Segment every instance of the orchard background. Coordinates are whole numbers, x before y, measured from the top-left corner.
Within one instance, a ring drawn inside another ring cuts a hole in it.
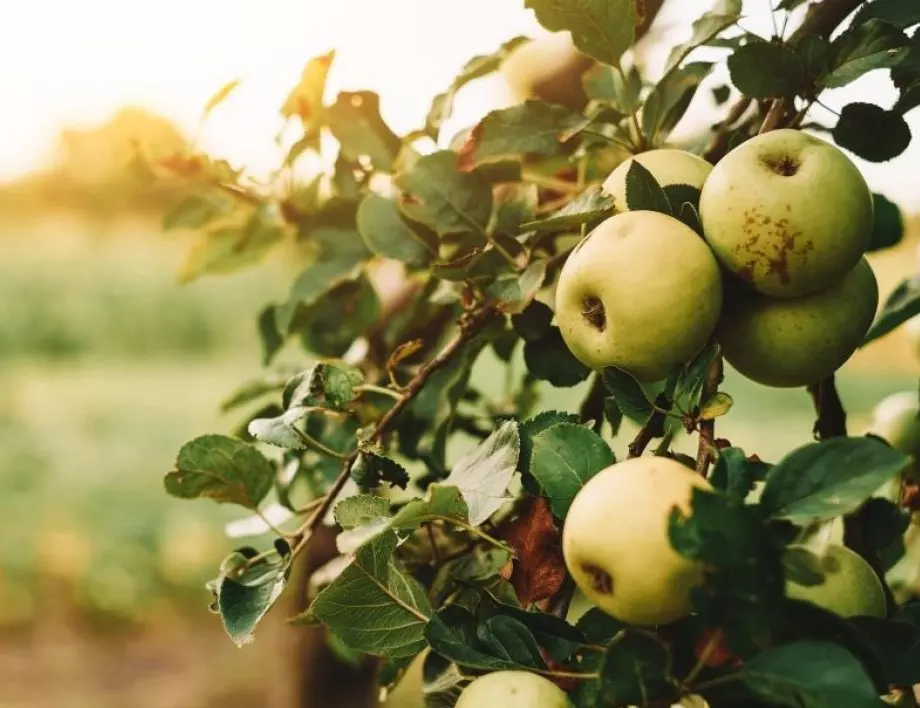
[[[11,174],[0,195],[4,261],[0,354],[4,356],[1,501],[7,539],[0,554],[1,677],[4,687],[2,706],[115,706],[293,705],[299,700],[303,658],[323,649],[303,646],[305,631],[284,624],[296,604],[293,589],[263,623],[254,643],[238,651],[227,639],[216,618],[203,611],[203,586],[238,540],[225,539],[222,524],[240,520],[246,512],[204,503],[182,503],[163,494],[161,478],[183,442],[203,432],[231,432],[244,422],[239,411],[221,413],[220,404],[240,383],[259,375],[262,352],[252,326],[266,302],[284,299],[301,263],[284,247],[266,256],[262,264],[227,278],[202,277],[216,262],[187,255],[195,234],[160,230],[162,214],[173,213],[172,226],[195,225],[186,200],[199,195],[198,185],[147,173],[151,166],[181,172],[190,165],[168,158],[195,153],[196,146],[239,167],[255,163],[251,125],[266,127],[256,141],[269,156],[290,150],[308,117],[299,105],[284,101],[306,59],[336,48],[325,99],[332,104],[338,89],[377,88],[378,74],[388,67],[398,80],[379,87],[382,115],[403,133],[422,124],[430,97],[447,88],[469,54],[488,54],[513,35],[543,32],[523,7],[473,8],[461,41],[443,43],[443,27],[412,3],[390,8],[391,25],[408,16],[420,24],[400,34],[402,48],[383,65],[318,36],[296,44],[296,56],[274,57],[272,80],[279,94],[235,104],[257,77],[229,90],[199,129],[182,131],[147,109],[125,109],[93,128],[82,126],[61,131],[52,163],[16,177],[16,152],[4,167]],[[731,393],[735,405],[717,424],[718,436],[771,462],[810,440],[814,416],[805,392],[761,388],[728,371],[722,389]],[[852,434],[863,433],[874,405],[890,393],[917,388],[917,348],[902,328],[858,351],[836,378]],[[904,235],[898,244],[870,255],[883,298],[916,269],[916,184],[910,169],[912,151],[880,163],[859,162],[873,187],[901,205]],[[652,80],[658,77],[671,46],[690,37],[691,22],[709,8],[682,15],[665,4],[635,57]],[[738,94],[719,105],[730,78],[723,68],[703,80],[671,139],[681,145],[724,116]],[[856,100],[891,106],[898,94],[879,69],[823,95],[813,119],[832,127],[842,107]],[[460,91],[448,135],[476,122],[482,112],[513,102],[495,75]],[[209,94],[242,64],[215,51],[209,85],[193,93],[186,83],[183,128],[193,127]],[[539,385],[542,408],[578,411],[591,386],[587,381],[569,389]],[[738,27],[767,38],[774,32],[765,2],[748,2],[727,36],[739,35]],[[474,387],[497,392],[506,384],[499,360],[489,352],[474,369]],[[361,674],[359,657],[338,647],[341,687]],[[286,105],[289,120],[276,149],[271,140],[283,120],[249,119],[256,102],[263,117]],[[309,359],[293,343],[275,361],[302,370]],[[119,82],[77,47],[99,84]],[[325,25],[346,36],[354,24],[330,10]],[[50,114],[61,118],[68,86],[46,99]],[[802,23],[809,3],[783,3],[798,6],[788,19],[787,37]],[[691,58],[718,60],[730,51],[701,48]],[[75,26],[82,27],[104,8],[90,2]],[[419,55],[447,56],[431,62],[447,73],[419,66]],[[140,73],[169,69],[149,59],[137,63]],[[626,422],[618,440],[618,455],[636,428]],[[38,150],[22,158],[22,173],[42,160]],[[313,163],[301,153],[303,185]],[[340,65],[351,72],[344,87],[335,72]],[[176,262],[182,280],[193,281],[179,289],[173,279]],[[897,131],[873,132],[879,145]],[[883,4],[909,14],[911,3]],[[255,194],[264,194],[261,185],[240,181]],[[358,12],[368,9],[356,2],[339,4]],[[476,22],[480,18],[495,11],[500,21]],[[156,98],[139,101],[159,110]],[[262,43],[274,44],[267,30]]]

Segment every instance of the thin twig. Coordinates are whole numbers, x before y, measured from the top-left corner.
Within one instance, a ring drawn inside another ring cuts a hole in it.
[[[628,458],[640,457],[653,439],[663,437],[665,432],[666,411],[670,409],[671,403],[663,394],[659,394],[655,402],[655,409],[647,422],[642,426],[628,446]]]
[[[773,101],[769,110],[757,134],[763,134],[777,128],[780,124],[784,116],[786,107],[786,101],[782,98],[778,98]]]
[[[696,464],[696,470],[701,476],[706,477],[710,463],[714,457],[715,419],[708,419],[699,422],[699,440]],[[723,361],[720,353],[709,367],[703,387],[701,399],[704,403],[716,393],[723,377]]]
[[[495,314],[495,310],[487,303],[464,314],[459,323],[459,331],[437,356],[421,366],[403,390],[403,396],[378,421],[368,440],[370,444],[379,443],[391,431],[400,415],[410,404],[422,389],[432,374],[452,360],[465,344],[483,329]],[[343,463],[342,470],[327,492],[323,502],[293,536],[292,555],[298,554],[307,544],[313,532],[322,522],[349,478],[352,466],[360,453],[356,450],[347,456]]]

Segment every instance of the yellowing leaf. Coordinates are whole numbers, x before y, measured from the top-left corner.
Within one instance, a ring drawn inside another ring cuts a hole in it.
[[[285,101],[281,109],[282,117],[289,118],[296,116],[306,123],[314,118],[323,105],[323,96],[327,75],[335,55],[334,50],[329,53],[312,58],[307,64],[304,70],[300,81],[292,90]]]
[[[236,79],[226,84],[221,88],[206,102],[202,115],[202,120],[208,116],[212,110],[225,100],[236,87],[241,83],[239,79]]]

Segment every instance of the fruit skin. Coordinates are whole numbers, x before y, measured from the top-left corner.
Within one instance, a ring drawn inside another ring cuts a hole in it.
[[[542,676],[525,671],[503,670],[493,672],[477,678],[462,691],[455,708],[484,708],[492,706],[503,708],[569,708],[570,704],[566,695],[558,686]]]
[[[713,169],[702,190],[700,214],[706,237],[721,263],[761,293],[780,298],[800,297],[825,289],[854,267],[868,246],[873,227],[873,202],[868,186],[857,168],[844,153],[829,143],[796,130],[783,129],[769,132],[751,139],[731,151]],[[795,174],[781,174],[785,170],[795,170]]]
[[[908,478],[915,479],[919,478],[917,461],[920,460],[920,397],[916,391],[905,391],[890,395],[881,401],[873,410],[871,422],[867,432],[881,437],[897,450],[913,458],[913,463],[905,473]],[[897,501],[892,490],[888,498],[893,501]],[[891,486],[900,481],[892,480]]]
[[[600,224],[571,254],[562,269],[556,292],[556,319],[565,342],[574,355],[588,367],[598,370],[611,365],[623,368],[642,381],[650,382],[665,378],[675,365],[687,362],[706,344],[718,321],[722,302],[722,282],[718,264],[703,240],[691,229],[676,219],[660,213],[647,211],[631,211],[612,216]]]
[[[566,517],[563,532],[563,553],[566,564],[576,584],[589,600],[611,615],[625,622],[645,626],[670,623],[687,615],[690,610],[690,592],[702,579],[702,565],[677,553],[670,544],[668,529],[671,511],[676,505],[685,515],[690,513],[693,487],[710,491],[711,486],[705,479],[680,463],[665,457],[640,457],[617,463],[603,470],[589,480],[576,496]]]
[[[797,299],[775,299],[751,292],[733,291],[733,297],[726,299],[727,305],[716,336],[722,346],[725,359],[745,377],[762,384],[775,387],[795,387],[809,385],[822,379],[844,364],[862,342],[875,314],[878,301],[878,287],[872,269],[864,258],[837,284],[821,292]]]
[[[575,48],[569,33],[561,32],[540,37],[527,42],[514,49],[502,63],[500,71],[515,100],[519,102],[529,99],[539,99],[563,105],[575,110],[581,110],[588,100],[582,84],[582,74],[595,63]]]
[[[626,198],[626,176],[633,161],[637,162],[647,169],[662,187],[671,185],[684,184],[701,190],[713,167],[710,163],[696,155],[682,150],[662,148],[643,152],[620,163],[611,173],[604,182],[602,188],[604,192],[613,196],[615,209],[620,212],[628,210]]]
[[[908,321],[904,326],[905,334],[912,349],[919,362],[920,360],[920,316],[915,316]]]
[[[822,584],[811,586],[799,585],[787,580],[786,594],[789,598],[807,601],[843,617],[867,615],[883,618],[887,616],[885,592],[881,582],[868,563],[852,550],[840,545],[829,545],[822,559],[822,564],[826,577]]]

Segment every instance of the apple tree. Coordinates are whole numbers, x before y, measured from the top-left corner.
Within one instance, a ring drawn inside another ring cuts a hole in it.
[[[718,0],[691,24],[657,76],[643,70],[636,46],[662,3],[628,0],[524,0],[545,29],[571,34],[584,98],[572,105],[534,97],[490,113],[455,137],[441,134],[457,93],[468,83],[502,68],[528,41],[520,37],[468,62],[408,135],[397,135],[382,118],[374,92],[325,92],[332,53],[311,59],[281,111],[301,132],[269,184],[255,182],[220,158],[188,151],[150,165],[165,178],[185,180],[193,193],[166,217],[166,226],[196,231],[182,274],[185,279],[255,267],[272,252],[299,266],[284,300],[266,304],[257,321],[266,372],[235,391],[223,405],[243,417],[240,429],[198,436],[182,447],[164,485],[169,494],[244,507],[274,540],[216,560],[212,605],[234,643],[247,644],[320,534],[334,535],[336,548],[307,581],[293,626],[322,625],[339,654],[374,658],[381,696],[396,688],[410,665],[422,668],[425,705],[578,706],[800,706],[858,708],[888,703],[917,706],[913,686],[920,683],[920,609],[916,585],[920,398],[916,392],[873,435],[850,435],[833,374],[854,352],[920,313],[920,279],[910,279],[882,297],[865,253],[896,245],[904,228],[896,205],[870,189],[847,153],[880,163],[903,153],[912,138],[904,116],[920,104],[920,8],[916,0],[780,0],[771,37],[743,30],[741,0]],[[733,398],[722,386],[725,365],[766,386],[803,388],[802,405],[815,407],[814,441],[769,461],[717,434],[717,420],[731,413]],[[848,85],[871,70],[888,72],[898,95],[892,107],[850,102],[828,125],[814,114],[823,91]],[[720,62],[732,84],[712,89],[722,118],[690,141],[675,145],[671,134]],[[559,406],[556,391],[580,386],[585,396],[574,406]],[[302,364],[290,370],[272,364],[281,350],[296,351]],[[308,156],[320,167],[307,179],[292,169]],[[231,84],[209,101],[208,112],[233,88]]]

